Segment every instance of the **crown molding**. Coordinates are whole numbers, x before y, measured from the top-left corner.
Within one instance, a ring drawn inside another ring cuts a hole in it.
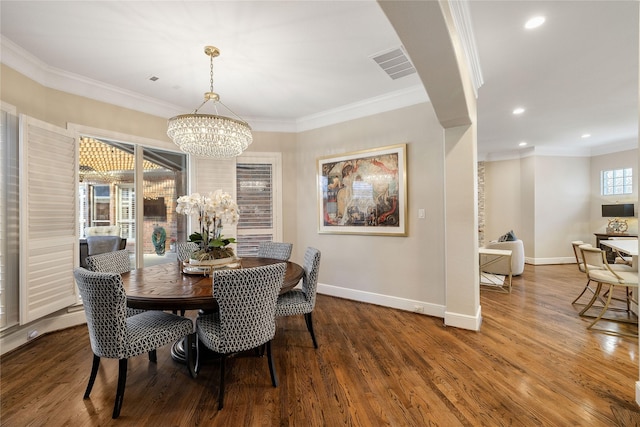
[[[0,62],[42,85],[46,87],[141,112],[165,118],[184,113],[181,107],[164,102],[72,73],[52,67],[45,63],[4,36],[0,35],[0,48],[2,53]],[[246,119],[254,131],[281,132],[294,133],[339,123],[428,101],[428,97],[424,88],[420,84],[413,87],[365,100],[294,120],[277,120],[255,117]]]
[[[0,47],[2,54],[0,62],[46,87],[103,102],[161,117],[170,117],[180,113],[179,107],[148,97],[72,73],[52,67],[42,61],[7,38],[0,35]]]
[[[456,1],[448,2],[451,12],[454,24],[458,32],[463,49],[471,74],[475,97],[478,98],[478,90],[484,83],[477,47],[474,34],[469,4],[467,0]]]
[[[316,114],[303,117],[297,120],[297,131],[300,132],[319,128],[331,125],[377,114],[402,108],[422,103],[429,102],[429,98],[423,85],[417,85],[411,87],[343,106]]]

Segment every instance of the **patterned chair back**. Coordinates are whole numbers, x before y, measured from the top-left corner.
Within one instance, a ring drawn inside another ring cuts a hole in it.
[[[74,269],[74,275],[84,306],[92,350],[96,356],[119,359],[129,357],[125,354],[124,345],[127,339],[126,328],[126,296],[122,281],[119,273],[111,273],[95,272],[82,268]]]
[[[286,262],[259,267],[228,270],[215,270],[213,277],[213,294],[219,306],[221,347],[218,351],[228,353],[253,349],[269,341],[274,337],[276,329],[275,316],[276,301],[283,283],[286,266]]]
[[[303,278],[302,289],[305,295],[305,299],[310,305],[312,311],[315,305],[320,262],[321,256],[321,252],[317,249],[309,246],[305,251],[303,267],[305,271],[305,274]]]
[[[112,252],[108,252],[87,257],[86,262],[89,270],[99,272],[125,273],[131,270],[129,254],[128,250],[125,249]]]
[[[198,244],[194,242],[180,242],[176,244],[177,257],[178,261],[185,261],[189,260],[193,252],[199,248]]]
[[[274,242],[261,242],[258,249],[258,257],[270,258],[277,259],[285,261],[289,260],[292,250],[292,243]]]

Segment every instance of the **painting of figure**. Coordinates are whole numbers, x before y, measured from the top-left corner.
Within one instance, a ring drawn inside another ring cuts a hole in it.
[[[405,197],[406,181],[405,176],[406,154],[406,145],[400,145],[346,154],[338,157],[326,157],[318,160],[319,187],[320,232],[337,233],[352,233],[405,235]]]

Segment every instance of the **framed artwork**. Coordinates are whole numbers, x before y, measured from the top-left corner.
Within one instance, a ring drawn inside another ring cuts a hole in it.
[[[361,234],[399,236],[407,236],[406,217],[406,144],[396,145],[320,158],[317,162],[319,233],[348,234]]]

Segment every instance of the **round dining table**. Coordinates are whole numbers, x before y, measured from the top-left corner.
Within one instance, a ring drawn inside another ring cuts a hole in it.
[[[217,303],[213,297],[212,290],[213,282],[212,275],[201,273],[185,273],[180,262],[170,262],[136,269],[121,274],[122,279],[126,294],[128,307],[140,309],[180,312],[191,310],[213,311],[218,309]],[[279,294],[286,293],[297,285],[304,275],[304,269],[299,265],[290,261],[286,261],[287,265],[283,285]],[[269,258],[248,257],[240,259],[236,268],[248,268],[280,263],[285,261]],[[173,344],[171,351],[171,356],[177,363],[187,363],[187,357],[184,349],[185,341],[182,339]],[[192,364],[189,371],[193,372]]]
[[[217,304],[212,294],[212,276],[201,273],[184,273],[179,261],[140,268],[121,274],[127,298],[127,306],[133,308],[151,310],[181,311],[186,310],[217,310]],[[287,265],[283,285],[280,294],[287,292],[297,285],[304,275],[304,270],[300,265],[290,261],[286,261]],[[284,261],[270,258],[247,257],[239,259],[238,268],[249,268],[279,263]]]

